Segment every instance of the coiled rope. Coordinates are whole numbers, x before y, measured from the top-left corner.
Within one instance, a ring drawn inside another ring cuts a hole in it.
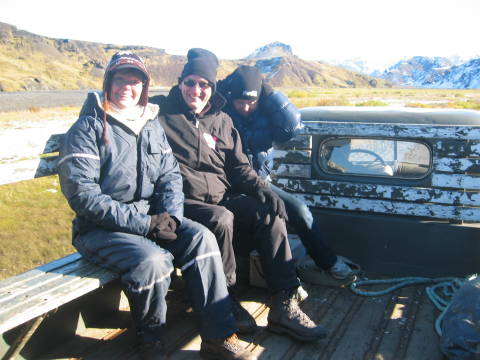
[[[398,289],[406,286],[422,284],[436,284],[425,288],[427,295],[437,309],[441,311],[435,322],[435,330],[439,336],[442,336],[441,323],[454,294],[462,285],[467,280],[462,278],[452,277],[431,278],[425,277],[403,277],[399,278],[372,280],[365,278],[354,281],[350,286],[351,291],[358,295],[365,296],[380,296],[385,295]],[[375,291],[361,290],[360,287],[379,285],[383,284],[394,284],[384,289]],[[472,275],[466,279],[470,279],[477,275]]]

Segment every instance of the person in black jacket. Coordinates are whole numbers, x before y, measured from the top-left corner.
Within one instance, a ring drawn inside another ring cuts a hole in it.
[[[165,359],[162,339],[167,309],[165,298],[170,282],[170,274],[176,267],[181,268],[199,325],[202,344],[207,343],[218,359],[230,359],[235,355],[240,359],[255,359],[239,347],[224,348],[224,339],[235,336],[236,326],[227,289],[219,250],[214,235],[202,225],[183,217],[182,179],[178,165],[158,119],[158,106],[148,102],[149,74],[141,58],[129,51],[114,54],[106,69],[102,94],[90,93],[83,107],[79,118],[67,133],[60,151],[59,172],[62,191],[76,215],[73,225],[73,244],[86,259],[118,273],[130,304],[131,314],[141,341],[142,359]]]
[[[218,90],[227,98],[227,105],[224,110],[233,120],[234,125],[240,134],[244,151],[249,157],[253,167],[263,179],[270,181],[270,175],[273,164],[273,142],[281,143],[289,140],[299,133],[302,128],[300,113],[285,95],[268,85],[257,68],[252,66],[241,65],[237,69],[218,84]],[[312,215],[307,206],[297,198],[276,186],[270,185],[271,189],[284,201],[290,226],[296,231],[315,265],[311,267],[309,258],[302,266],[298,274],[303,281],[317,283],[321,282],[320,271],[325,270],[334,278],[338,280],[354,279],[354,272],[341,257],[338,257],[324,241],[317,221]]]
[[[173,87],[167,97],[161,96],[155,97],[150,100],[161,105],[161,115],[160,120],[182,172],[185,197],[185,215],[209,227],[215,235],[220,248],[229,291],[234,301],[234,314],[240,331],[247,332],[255,330],[256,324],[250,314],[240,306],[234,295],[236,280],[236,268],[233,244],[234,229],[240,229],[254,236],[252,244],[248,245],[258,250],[268,287],[272,295],[272,304],[268,317],[268,329],[280,333],[285,333],[301,341],[313,341],[326,336],[327,332],[323,327],[317,325],[299,308],[295,296],[299,285],[287,237],[285,208],[283,202],[264,180],[252,169],[246,156],[243,152],[240,137],[229,116],[221,110],[226,101],[216,90],[216,74],[218,63],[216,56],[208,50],[195,48],[188,51],[188,61],[184,67],[177,86]]]

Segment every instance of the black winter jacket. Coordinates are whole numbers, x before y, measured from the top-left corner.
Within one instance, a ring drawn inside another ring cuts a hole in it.
[[[190,110],[183,100],[179,87],[175,86],[171,90],[168,96],[157,96],[150,99],[151,102],[159,104],[161,109],[160,121],[166,133],[168,140],[179,163],[183,179],[183,189],[186,198],[217,205],[228,193],[242,193],[251,194],[261,187],[269,185],[260,178],[250,165],[247,156],[243,153],[240,137],[237,130],[233,126],[231,118],[221,110],[226,100],[217,93],[213,95],[209,103],[211,107],[205,114],[199,117]]]
[[[183,204],[182,181],[178,165],[158,120],[158,105],[148,104],[146,110],[150,112],[148,120],[138,135],[112,117],[107,116],[107,125],[105,129],[99,93],[89,93],[79,118],[67,133],[60,150],[59,173],[62,191],[77,216],[74,221],[73,235],[86,232],[96,227],[145,236],[148,232],[150,224],[150,214],[156,214],[166,211],[181,222],[183,215]]]

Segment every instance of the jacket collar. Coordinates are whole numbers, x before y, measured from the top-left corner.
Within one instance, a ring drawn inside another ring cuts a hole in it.
[[[102,103],[103,99],[102,91],[93,91],[88,93],[87,98],[84,103],[80,112],[80,116],[88,116],[99,117],[103,116],[104,111]],[[148,120],[154,119],[158,114],[159,110],[159,106],[155,104],[148,103],[142,116],[148,117]]]

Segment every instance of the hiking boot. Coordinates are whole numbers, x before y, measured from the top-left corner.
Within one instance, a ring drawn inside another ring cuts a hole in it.
[[[281,334],[287,334],[299,341],[308,342],[323,338],[327,336],[327,331],[324,327],[317,325],[301,310],[295,297],[296,288],[291,290],[283,290],[273,295],[271,307],[268,316],[268,323],[267,327],[270,331]]]
[[[255,320],[252,316],[246,309],[242,307],[240,303],[235,297],[231,295],[230,297],[232,301],[232,312],[234,316],[236,325],[238,329],[238,333],[243,334],[252,333],[256,331],[257,327]]]
[[[143,342],[141,343],[140,348],[140,358],[143,360],[164,360],[167,358],[165,353],[164,351],[164,347],[161,341],[157,340],[159,341]]]
[[[356,276],[360,271],[360,266],[345,258],[337,255],[337,259],[333,266],[327,270],[323,270],[317,266],[312,258],[308,256],[306,256],[297,267],[297,273],[302,282],[318,285],[335,286],[345,286],[356,280]]]
[[[239,343],[237,335],[235,333],[225,339],[214,339],[206,340],[202,341],[201,346],[200,353],[201,357],[206,359],[227,360],[257,360],[257,356],[247,350],[242,348]]]
[[[345,262],[343,257],[337,256],[337,260],[336,261],[332,267],[328,269],[328,271],[332,277],[338,280],[343,280],[354,277],[355,273],[353,269]]]

